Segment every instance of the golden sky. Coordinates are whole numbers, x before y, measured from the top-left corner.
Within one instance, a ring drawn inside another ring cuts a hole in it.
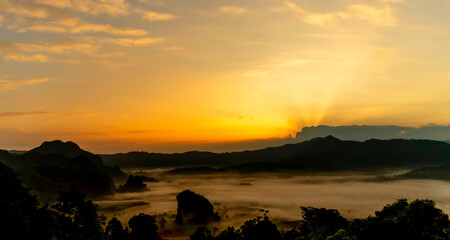
[[[440,0],[155,0],[0,0],[0,148],[28,149],[45,140],[61,139],[75,141],[88,150],[99,152],[114,152],[131,150],[172,151],[207,148],[210,144],[244,142],[255,140],[284,138],[307,126],[321,124],[334,125],[349,125],[353,124],[418,126],[425,123],[450,124],[450,1]]]

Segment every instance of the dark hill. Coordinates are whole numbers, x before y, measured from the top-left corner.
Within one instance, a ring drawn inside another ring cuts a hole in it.
[[[53,140],[55,141],[50,141],[42,143],[41,146],[34,148],[27,153],[55,154],[59,154],[67,158],[75,158],[81,156],[85,156],[96,166],[103,172],[112,178],[119,178],[123,179],[127,176],[117,167],[113,167],[104,165],[100,156],[96,155],[82,149],[76,144],[72,142],[68,141],[69,142],[63,142],[59,140]]]
[[[74,158],[69,158],[60,154],[50,153],[48,154],[36,152],[28,152],[22,155],[18,156],[9,155],[9,153],[4,151],[0,151],[0,161],[12,167],[19,173],[20,177],[27,186],[42,194],[39,195],[46,196],[50,200],[57,195],[58,191],[66,191],[71,186],[75,185],[90,198],[96,198],[112,194],[115,189],[113,180],[99,168],[85,155],[81,155]]]
[[[136,176],[130,175],[129,176],[125,184],[120,186],[118,190],[118,192],[139,192],[146,191],[148,190],[147,186],[144,182],[142,178],[140,176]]]
[[[214,212],[214,208],[208,199],[203,196],[189,190],[185,190],[178,194],[176,198],[177,198],[178,208],[177,207],[176,223],[185,223],[189,222],[196,223],[206,223],[212,221],[216,221],[221,220],[217,213]]]
[[[28,152],[34,153],[39,152],[39,153],[50,154],[48,153],[58,154],[62,155],[68,158],[74,158],[83,155],[87,156],[93,163],[98,164],[101,162],[101,158],[89,152],[85,151],[82,149],[76,144],[70,141],[66,142],[64,142],[60,140],[56,140],[52,141],[49,141],[43,142],[40,146],[33,149]]]
[[[65,142],[59,141],[45,142],[40,146],[29,151],[21,155],[13,154],[0,150],[0,161],[13,168],[20,174],[20,177],[26,185],[43,194],[43,195],[51,197],[56,195],[58,191],[67,190],[70,186],[75,185],[86,194],[90,198],[95,198],[113,194],[115,187],[112,178],[124,178],[127,176],[117,167],[106,166],[102,162],[101,157],[83,150],[79,146],[72,142]]]
[[[395,179],[426,179],[445,180],[450,181],[450,164],[440,166],[436,167],[430,167],[422,168],[410,171],[404,174],[393,177]]]

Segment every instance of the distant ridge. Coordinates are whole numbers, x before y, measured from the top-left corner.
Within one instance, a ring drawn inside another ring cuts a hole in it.
[[[340,139],[345,140],[363,141],[371,139],[389,140],[390,139],[426,139],[442,141],[450,141],[450,126],[446,126],[434,124],[428,124],[418,127],[411,127],[391,125],[385,125],[381,126],[373,125],[362,125],[340,126],[330,126],[324,125],[305,127],[296,134],[296,141],[304,141],[319,137],[324,137],[330,135],[332,135]]]
[[[125,167],[143,167],[147,168],[168,167],[181,167],[210,166],[227,170],[250,171],[265,171],[286,170],[305,171],[360,170],[388,168],[424,167],[450,163],[450,145],[444,142],[428,140],[408,140],[402,139],[380,140],[373,139],[362,142],[341,140],[332,136],[317,138],[295,144],[289,144],[278,147],[271,147],[258,150],[226,153],[192,152],[168,154],[137,152],[109,155],[102,155],[105,163]]]

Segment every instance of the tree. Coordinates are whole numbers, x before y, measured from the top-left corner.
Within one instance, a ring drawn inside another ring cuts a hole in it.
[[[101,225],[104,223],[105,218],[97,214],[98,206],[93,204],[91,200],[84,200],[85,195],[79,191],[77,187],[73,186],[66,192],[60,192],[60,197],[57,198],[58,202],[52,206],[56,211],[55,213],[57,226],[56,239],[72,240],[99,240],[103,239],[104,232]]]
[[[108,239],[109,240],[125,240],[129,239],[129,235],[128,228],[124,229],[121,223],[118,219],[114,217],[114,218],[111,219],[108,224],[105,228],[105,232]]]
[[[277,228],[276,224],[272,223],[267,215],[267,210],[263,217],[259,216],[251,220],[245,222],[245,224],[241,226],[240,231],[243,240],[281,240],[280,232]]]
[[[300,238],[300,233],[297,231],[293,229],[288,231],[283,234],[282,235],[282,240],[295,240]]]
[[[315,240],[325,240],[329,236],[334,235],[338,230],[347,228],[349,222],[344,218],[343,218],[337,210],[331,209],[320,208],[306,207],[301,207],[302,215],[303,219],[301,223],[300,230],[300,234],[302,239]]]
[[[158,235],[158,225],[157,227],[156,222],[155,218],[149,215],[142,213],[138,215],[133,217],[129,220],[128,224],[131,229],[130,238],[133,240],[161,240],[161,239]]]
[[[221,220],[217,213],[214,212],[214,208],[207,198],[201,195],[195,193],[189,190],[185,190],[176,196],[178,204],[176,219],[178,223],[190,222],[197,223],[206,223],[210,221],[216,221]]]
[[[228,227],[220,233],[219,236],[216,237],[217,240],[238,240],[242,239],[242,237],[239,231],[238,231],[233,227]]]
[[[214,237],[212,235],[210,230],[204,227],[198,227],[196,231],[190,236],[190,240],[214,240]]]
[[[365,219],[354,220],[350,227],[351,232],[359,239],[383,239],[387,240],[402,239],[416,240],[437,239],[449,239],[449,235],[446,231],[450,224],[448,216],[442,210],[435,207],[435,203],[430,200],[416,200],[410,203],[405,199],[401,199],[396,202],[385,206],[382,210],[375,213],[375,217],[370,216]]]
[[[0,162],[0,164],[0,239],[38,239],[36,240],[52,239],[54,219],[51,212],[47,206],[40,207],[37,198],[29,194],[29,189],[22,186],[22,182],[18,179],[18,175],[10,168]]]

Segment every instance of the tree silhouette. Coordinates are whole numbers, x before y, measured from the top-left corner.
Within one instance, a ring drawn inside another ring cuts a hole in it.
[[[228,227],[220,233],[219,236],[216,237],[217,240],[237,240],[242,239],[242,238],[239,232],[233,227]]]
[[[44,239],[52,239],[54,221],[52,214],[47,207],[48,206],[40,207],[37,198],[29,194],[29,189],[22,186],[22,182],[18,179],[18,175],[10,168],[0,162],[0,164],[0,239],[35,239],[39,240]]]
[[[57,198],[58,202],[51,207],[56,210],[55,212],[57,227],[56,237],[59,239],[76,240],[86,239],[87,240],[97,240],[103,239],[104,232],[101,225],[104,223],[105,218],[97,214],[98,206],[93,204],[91,200],[84,200],[85,195],[79,191],[77,187],[73,186],[66,192],[60,192],[60,197]]]
[[[277,240],[281,239],[280,232],[275,224],[270,221],[266,211],[263,217],[259,216],[251,220],[245,222],[245,224],[241,226],[240,231],[243,240]]]
[[[130,238],[133,240],[161,240],[161,239],[158,235],[158,226],[156,225],[156,221],[154,217],[151,216],[146,214],[141,213],[138,215],[133,217],[129,220],[128,224],[131,229]]]
[[[190,236],[190,240],[214,240],[214,237],[212,235],[210,230],[204,227],[198,227],[196,231]]]
[[[307,207],[301,207],[302,215],[303,219],[301,223],[300,230],[300,234],[303,239],[320,240],[325,240],[329,236],[334,235],[337,231],[341,229],[345,229],[348,225],[348,221],[340,215],[339,211],[332,209],[319,208]]]
[[[129,235],[128,228],[124,229],[121,223],[118,219],[114,217],[109,221],[107,226],[105,227],[105,231],[107,239],[110,240],[127,240],[129,239]]]
[[[375,213],[375,217],[369,217],[365,219],[354,220],[349,228],[358,239],[384,239],[388,240],[401,239],[417,240],[436,239],[449,239],[449,235],[447,229],[450,225],[448,215],[444,213],[441,209],[436,208],[434,202],[430,200],[416,200],[410,203],[405,199],[401,199],[396,202],[385,206],[382,210]]]
[[[300,238],[300,233],[297,231],[293,229],[288,231],[286,231],[283,235],[282,233],[282,238],[280,239],[285,240],[295,240]]]
[[[208,199],[201,195],[195,193],[189,190],[185,190],[176,196],[178,204],[176,219],[176,222],[181,223],[187,222],[200,223],[205,223],[211,221],[216,221],[221,219],[214,211],[214,206],[210,203]]]

